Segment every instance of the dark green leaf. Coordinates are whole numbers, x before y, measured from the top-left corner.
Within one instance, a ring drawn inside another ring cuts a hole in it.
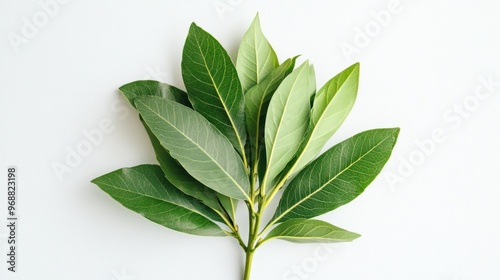
[[[192,104],[194,109],[200,113],[224,134],[230,141],[243,158],[246,164],[245,153],[245,148],[246,134],[244,118],[244,98],[240,82],[235,68],[229,56],[226,51],[214,37],[193,23],[190,28],[183,50],[182,66],[182,74],[189,98]]]
[[[127,208],[140,214],[146,218],[156,223],[175,230],[191,234],[213,236],[225,236],[223,230],[208,218],[218,216],[212,210],[188,196],[178,190],[166,180],[160,167],[156,165],[141,165],[136,167],[120,169],[96,178],[92,182],[98,186],[116,200]]]
[[[322,243],[345,242],[349,242],[361,236],[359,234],[351,232],[335,226],[323,221],[317,220],[296,219],[292,219],[280,224],[270,231],[264,241],[276,238],[297,243]]]
[[[243,92],[247,92],[250,88],[264,80],[271,71],[278,66],[279,62],[276,54],[272,47],[262,32],[258,14],[257,14],[251,25],[243,37],[238,52],[236,66],[243,90]]]
[[[400,128],[391,128],[389,129],[378,129],[362,132],[334,146],[301,171],[290,183],[283,194],[271,223],[282,222],[290,219],[301,218],[311,218],[326,213],[351,201],[363,192],[366,187],[375,179],[389,158],[396,141]]]
[[[138,110],[147,125],[158,139],[163,147],[169,151],[171,156],[177,160],[190,175],[208,187],[227,196],[238,199],[248,199],[249,181],[241,159],[228,140],[220,131],[197,112],[176,102],[155,97],[137,98],[135,102]]]

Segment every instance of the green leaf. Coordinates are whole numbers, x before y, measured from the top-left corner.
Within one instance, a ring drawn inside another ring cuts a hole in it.
[[[297,243],[322,243],[345,242],[349,242],[361,236],[360,235],[335,226],[323,221],[317,220],[296,219],[292,219],[278,225],[272,230],[269,233],[263,241],[264,242],[276,238]]]
[[[140,114],[153,133],[158,139],[163,147],[169,151],[171,156],[177,160],[190,175],[208,187],[220,193],[236,199],[248,199],[249,182],[243,162],[226,137],[201,115],[192,109],[175,102],[155,97],[136,98],[135,103]]]
[[[278,67],[271,72],[264,80],[253,87],[245,94],[245,113],[248,135],[254,162],[256,161],[259,147],[260,145],[259,141],[262,137],[265,123],[265,118],[271,97],[281,83],[285,78],[293,69],[295,62],[296,58],[288,59]]]
[[[156,157],[165,176],[170,182],[182,192],[199,200],[211,208],[218,211],[221,210],[218,200],[217,192],[207,187],[195,179],[175,160],[161,144],[160,142],[144,122],[145,121],[141,120],[143,123],[155,152]]]
[[[146,218],[156,223],[172,229],[190,234],[212,236],[225,236],[224,232],[219,226],[209,219],[209,217],[217,216],[211,209],[199,203],[194,199],[184,194],[178,190],[166,180],[160,167],[156,165],[141,165],[136,167],[120,169],[96,178],[92,182],[98,186],[125,207],[142,215]]]
[[[260,22],[259,15],[257,14],[251,25],[243,37],[239,48],[236,63],[236,67],[241,83],[244,92],[246,92],[251,88],[262,81],[272,70],[278,66],[279,62],[276,54],[272,47],[262,32]]]
[[[228,54],[218,41],[208,33],[193,23],[191,26],[184,46],[181,66],[182,70],[182,75],[187,91],[189,99],[195,109],[220,130],[230,141],[243,158],[246,165],[245,150],[246,132],[244,118],[244,98],[237,72]]]
[[[162,147],[158,139],[154,135],[141,118],[143,124],[151,141],[157,159],[167,179],[176,187],[184,193],[198,199],[211,208],[215,210],[221,210],[216,192],[208,188],[188,174],[186,170]],[[155,81],[145,80],[147,81],[137,81],[121,86],[120,91],[135,108],[134,100],[136,97],[151,96],[156,96],[175,101],[184,105],[190,105],[186,93],[175,87]]]
[[[135,106],[133,101],[136,97],[145,96],[156,96],[161,97],[165,99],[176,101],[180,103],[189,107],[190,105],[187,95],[185,92],[173,86],[163,83],[157,81],[149,80],[139,80],[124,85],[119,88],[121,92],[127,99],[134,108]]]
[[[301,169],[313,159],[314,159],[328,141],[338,129],[344,121],[353,107],[357,95],[359,76],[359,62],[346,69],[326,83],[316,94],[311,112],[311,120],[306,139],[302,145],[302,150],[297,159],[290,173],[294,173]]]
[[[396,141],[400,128],[390,128],[388,129],[376,129],[362,132],[334,146],[306,167],[293,179],[285,190],[270,224],[297,218],[311,218],[331,211],[351,201],[363,192],[379,173],[389,158]]]
[[[266,189],[268,183],[277,176],[294,156],[304,136],[309,121],[310,107],[310,96],[315,89],[315,85],[311,83],[311,72],[314,72],[313,67],[306,61],[283,80],[274,94],[270,102],[265,123],[265,139],[267,162],[267,170],[262,183],[261,188]]]

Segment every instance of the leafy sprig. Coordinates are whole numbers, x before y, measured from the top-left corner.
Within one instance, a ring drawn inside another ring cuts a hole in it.
[[[319,153],[344,121],[352,108],[358,91],[359,63],[353,64],[331,79],[317,91],[313,66],[307,60],[295,69],[296,56],[279,64],[277,55],[262,32],[258,14],[241,41],[235,66],[222,45],[207,32],[193,23],[190,28],[183,50],[181,69],[186,92],[176,87],[155,81],[136,81],[120,87],[121,92],[138,112],[155,152],[158,165],[146,164],[117,170],[99,177],[92,181],[121,204],[154,222],[178,231],[201,236],[228,236],[236,238],[246,255],[244,278],[249,280],[253,255],[256,249],[269,240],[278,239],[299,243],[318,242],[346,242],[357,239],[360,235],[313,218],[333,210],[355,199],[378,175],[390,156],[399,132],[398,128],[375,129],[360,133],[332,147],[318,157]],[[246,242],[242,237],[235,212],[239,201],[244,201],[248,209],[249,230]],[[279,195],[281,189],[283,193],[270,221],[263,221],[263,217],[273,199]]]

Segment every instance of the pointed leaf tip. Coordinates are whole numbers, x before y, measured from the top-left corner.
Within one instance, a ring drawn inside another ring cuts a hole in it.
[[[279,64],[277,56],[271,45],[263,33],[260,24],[260,20],[258,14],[257,14],[243,37],[239,47],[236,62],[236,67],[243,91],[245,93],[251,88],[265,79]]]
[[[318,155],[323,147],[339,128],[345,120],[353,107],[357,96],[359,76],[359,68],[357,64],[353,64],[331,79],[321,87],[314,97],[311,113],[311,119],[305,139],[302,143],[301,150],[298,155],[295,162],[291,168],[290,173],[294,174],[299,171]]]
[[[236,69],[231,60],[227,52],[219,42],[209,33],[193,24],[191,30],[186,39],[183,50],[181,66],[183,80],[186,87],[188,97],[194,109],[202,115],[227,137],[241,156],[245,164],[247,163],[245,156],[246,130],[244,120],[244,98],[241,86]]]

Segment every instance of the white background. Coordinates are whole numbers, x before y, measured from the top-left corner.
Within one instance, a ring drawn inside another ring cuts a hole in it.
[[[326,246],[328,250],[316,244],[300,245],[277,241],[268,243],[256,253],[252,279],[419,280],[500,280],[500,176],[498,160],[500,156],[500,83],[495,81],[487,90],[481,80],[500,81],[500,1],[400,1],[396,11],[388,8],[389,0],[341,1],[255,1],[245,0],[169,1],[65,1],[47,13],[38,1],[16,1],[0,0],[0,176],[4,186],[8,165],[18,166],[18,273],[8,273],[5,261],[7,229],[2,219],[0,233],[2,253],[0,279],[98,279],[108,280],[207,279],[232,280],[241,278],[243,255],[235,241],[228,238],[205,238],[182,234],[159,226],[124,208],[90,182],[95,177],[121,167],[154,162],[154,155],[137,117],[116,90],[123,84],[143,78],[156,79],[182,87],[180,64],[182,49],[189,25],[193,21],[211,33],[235,56],[239,41],[258,10],[263,29],[282,61],[299,53],[315,65],[318,87],[334,75],[356,61],[361,63],[360,87],[357,102],[350,116],[329,144],[333,144],[368,128],[400,126],[401,133],[393,155],[383,172],[356,201],[322,217],[335,225],[363,234],[356,242]],[[53,168],[56,164],[67,165],[67,154],[86,141],[84,131],[97,130],[103,121],[112,126],[91,151],[59,178]],[[0,190],[0,217],[6,217],[6,186]],[[383,9],[392,16],[380,24],[375,19]],[[349,54],[342,50],[348,45],[357,52]],[[417,144],[425,141],[427,155]],[[440,131],[442,135],[437,142],[431,137]],[[465,104],[462,116],[455,110]],[[242,208],[240,220],[246,221]]]

